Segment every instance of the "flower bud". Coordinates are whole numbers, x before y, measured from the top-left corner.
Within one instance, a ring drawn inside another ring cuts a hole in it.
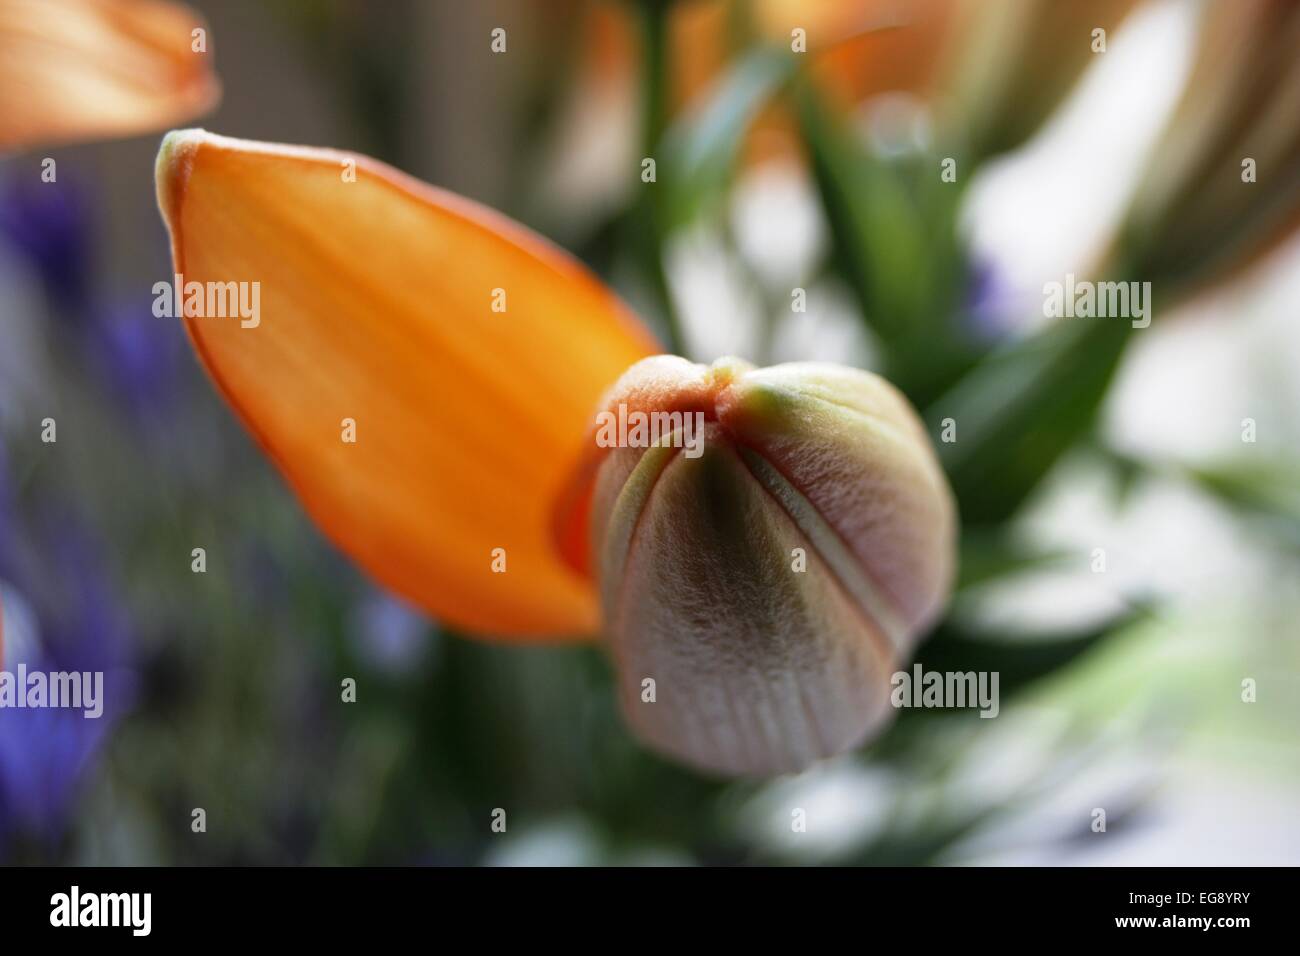
[[[661,355],[633,365],[608,394],[595,436],[602,447],[590,498],[590,544],[599,575],[606,628],[618,669],[622,707],[633,730],[651,747],[701,769],[729,774],[768,774],[797,771],[816,760],[852,748],[887,720],[891,675],[941,607],[950,586],[954,547],[954,503],[920,420],[897,391],[872,373],[826,364],[791,364],[759,369],[733,358],[705,366]]]
[[[1187,83],[1168,125],[1155,145],[1122,227],[1113,256],[1131,274],[1162,285],[1167,300],[1197,292],[1237,276],[1300,230],[1300,126],[1300,7],[1291,0],[1239,0],[1233,4],[1203,4],[1201,28]]]
[[[1015,149],[1025,143],[1061,105],[1087,69],[1105,49],[1106,39],[1138,4],[1137,0],[1093,0],[1087,3],[1063,3],[1058,0],[1013,0],[992,4],[982,0],[960,0],[951,33],[959,41],[950,45],[943,84],[949,92],[942,121],[964,132],[971,159],[977,161]]]

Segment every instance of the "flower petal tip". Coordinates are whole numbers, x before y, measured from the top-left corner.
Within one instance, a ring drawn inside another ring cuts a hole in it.
[[[195,154],[202,143],[212,135],[202,129],[192,128],[169,131],[163,138],[155,164],[155,176],[158,204],[164,220],[173,236],[179,223],[179,207]]]

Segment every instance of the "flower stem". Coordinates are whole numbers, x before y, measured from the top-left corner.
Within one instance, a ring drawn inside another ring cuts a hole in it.
[[[643,157],[654,158],[668,124],[668,100],[671,63],[668,16],[671,6],[670,0],[641,0],[640,5],[643,46],[642,122]],[[632,237],[662,321],[662,328],[668,349],[674,354],[686,355],[686,345],[680,318],[673,302],[663,254],[663,212],[657,183],[643,183],[644,196],[633,216],[634,232]]]

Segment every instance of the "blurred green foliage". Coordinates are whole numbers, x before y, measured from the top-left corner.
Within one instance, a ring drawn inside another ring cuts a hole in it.
[[[592,861],[631,861],[648,853],[695,863],[758,863],[786,858],[736,823],[765,784],[710,780],[654,757],[629,737],[617,712],[609,665],[599,647],[519,647],[468,641],[429,623],[424,653],[396,672],[377,665],[355,638],[354,609],[372,593],[326,546],[191,366],[171,442],[141,439],[72,367],[59,368],[59,396],[89,428],[75,469],[26,473],[25,494],[63,494],[84,504],[116,547],[117,582],[137,621],[141,696],[86,787],[75,833],[59,847],[25,846],[18,858],[44,861],[210,863],[476,863],[500,858],[488,824],[494,808],[506,808],[512,832],[583,819],[596,843]],[[659,313],[646,315],[679,348],[682,338],[664,271],[663,245],[675,229],[722,216],[748,131],[762,110],[778,102],[794,114],[831,237],[826,270],[847,285],[884,373],[923,411],[959,500],[963,546],[957,600],[916,657],[929,669],[1000,672],[1003,709],[1065,673],[1150,615],[1148,607],[1127,607],[1092,625],[1007,637],[968,613],[966,595],[1063,562],[1022,546],[1012,524],[1059,461],[1072,452],[1097,450],[1097,417],[1131,336],[1127,323],[1062,323],[1000,342],[976,332],[966,296],[971,270],[956,231],[960,203],[976,168],[962,168],[956,185],[939,179],[942,145],[889,158],[873,151],[850,118],[835,110],[788,52],[756,45],[741,53],[690,113],[670,118],[664,86],[674,67],[665,38],[665,4],[642,5],[644,146],[658,160],[663,189],[638,195],[595,232],[583,255],[602,273],[626,258],[637,263]],[[914,864],[942,861],[955,845],[1027,799],[921,813],[949,779],[952,743],[981,723],[973,715],[903,711],[890,729],[851,760],[905,782],[876,835],[829,855],[840,862]],[[410,97],[410,57],[398,29],[373,30],[354,44],[348,5],[281,4],[283,14],[353,104],[373,153],[400,164],[402,99]],[[1300,542],[1297,468],[1228,465],[1184,470],[1188,479],[1296,547]],[[208,548],[209,573],[191,575],[185,558],[196,540]],[[188,828],[192,807],[206,808],[209,831],[200,837]],[[336,705],[345,678],[357,680],[358,703]],[[957,417],[958,442],[939,441],[943,420]],[[15,461],[39,461],[36,449],[18,447]],[[1126,461],[1138,473],[1151,463]]]

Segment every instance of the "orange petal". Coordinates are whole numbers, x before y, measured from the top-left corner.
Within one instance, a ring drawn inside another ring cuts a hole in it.
[[[174,125],[209,110],[219,98],[219,86],[213,74],[211,38],[201,17],[184,6],[160,0],[0,0],[0,152],[33,144],[125,136]],[[206,52],[195,52],[193,30],[203,29]]]
[[[593,584],[559,557],[552,535],[553,505],[582,448],[600,394],[634,361],[657,350],[656,343],[612,294],[566,254],[499,214],[414,180],[373,160],[333,151],[262,144],[187,131],[169,134],[158,157],[158,199],[171,233],[175,269],[188,282],[260,282],[260,321],[186,316],[194,346],[223,393],[327,535],[379,581],[457,628],[505,635],[588,635],[599,626]],[[343,419],[356,421],[356,443],[342,441]],[[504,548],[506,573],[493,573],[493,549]],[[493,311],[494,290],[505,290],[505,312]]]
[[[922,95],[932,94],[939,57],[951,34],[955,0],[860,0],[851,4],[840,0],[759,0],[754,6],[761,33],[772,42],[790,44],[794,28],[804,29],[808,51],[815,57],[813,69],[826,92],[838,98],[846,109],[880,93],[902,91]]]

